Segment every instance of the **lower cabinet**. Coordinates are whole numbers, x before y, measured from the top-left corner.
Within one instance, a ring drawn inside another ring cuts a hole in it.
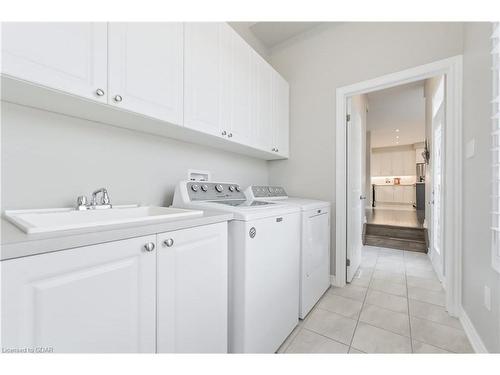
[[[409,204],[415,203],[415,186],[411,185],[393,185],[381,186],[379,185],[375,187],[375,202],[400,203]]]
[[[227,297],[228,290],[227,269],[227,222],[202,227],[186,229],[158,235],[158,287],[157,326],[158,330],[157,351],[161,353],[227,353]]]
[[[156,242],[156,235],[142,237],[10,260],[2,262],[2,349],[30,349],[60,352],[99,353],[106,352],[155,352],[156,253],[146,251],[144,245]]]
[[[2,291],[1,300],[1,339],[3,352],[23,350],[83,353],[129,352],[140,353],[169,352],[227,352],[227,222],[169,232],[15,259],[1,262]]]

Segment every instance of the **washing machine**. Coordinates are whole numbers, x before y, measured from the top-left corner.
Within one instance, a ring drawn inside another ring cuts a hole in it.
[[[289,197],[282,186],[249,186],[245,191],[245,195],[248,200],[278,203],[284,204],[300,208],[301,214],[301,225],[300,232],[301,236],[300,269],[299,317],[303,320],[330,285],[330,203],[325,201]]]
[[[298,323],[300,256],[300,239],[301,215],[299,207],[275,202],[248,200],[238,184],[232,183],[181,181],[176,187],[173,203],[174,207],[214,211],[232,212],[234,218],[228,224],[229,305],[228,310],[229,323],[228,332],[229,351],[233,353],[272,353],[276,351]]]

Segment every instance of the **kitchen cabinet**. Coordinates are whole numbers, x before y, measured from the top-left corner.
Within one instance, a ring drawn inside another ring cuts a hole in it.
[[[109,68],[109,89],[108,104],[175,124],[182,125],[183,119],[183,24],[172,22],[134,22],[130,23],[110,23],[108,28],[109,38],[108,44]]]
[[[153,248],[156,244],[156,235],[136,238],[16,259],[1,262],[2,275],[2,344],[4,348],[52,348],[54,352],[155,352],[156,316],[156,253],[145,249],[146,243]]]
[[[384,148],[372,151],[371,166],[371,176],[404,176],[415,175],[416,171],[415,154],[412,149],[399,149],[391,148],[383,149]]]
[[[273,117],[273,70],[262,57],[255,52],[252,52],[252,73],[253,77],[252,94],[252,109],[253,113],[252,122],[253,126],[252,133],[253,144],[257,147],[272,152],[274,140]]]
[[[412,204],[416,202],[416,189],[414,185],[410,185],[412,186],[404,186],[403,189],[403,202],[406,203],[410,203]]]
[[[189,352],[194,353],[219,352],[223,353],[227,352],[227,237],[226,223],[219,223],[202,227],[185,229],[158,235],[158,353],[178,353]]]
[[[48,22],[7,22],[2,24],[2,73],[6,75],[103,103],[107,103],[107,23],[76,22],[72,23]]]
[[[390,203],[413,204],[415,201],[415,186],[411,185],[375,185],[375,198],[376,202]]]

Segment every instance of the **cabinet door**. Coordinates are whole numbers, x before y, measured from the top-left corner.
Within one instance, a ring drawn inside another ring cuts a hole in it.
[[[405,186],[394,186],[393,189],[394,194],[393,199],[394,202],[399,203],[403,203],[404,201],[404,192]]]
[[[272,121],[273,99],[273,70],[265,60],[254,51],[252,51],[252,75],[253,79],[252,86],[252,130],[253,146],[262,150],[272,151],[274,140]]]
[[[281,77],[277,72],[273,72],[273,117],[274,137],[274,146],[278,154],[283,156],[288,157],[289,153],[289,83]]]
[[[405,153],[405,175],[415,175],[416,171],[416,159],[415,154],[416,153],[411,150]]]
[[[404,151],[393,151],[389,153],[391,158],[392,171],[390,175],[395,176],[401,176],[405,174],[404,161]]]
[[[392,156],[390,152],[381,152],[380,155],[380,175],[383,176],[393,176],[392,160]]]
[[[407,203],[415,203],[415,186],[405,186],[404,189],[404,202]]]
[[[2,272],[2,346],[10,348],[53,348],[53,352],[155,352],[155,344],[156,253],[144,251],[144,245],[150,242],[155,243],[156,235],[137,238],[33,256],[1,262]]]
[[[228,139],[243,144],[251,144],[251,84],[252,80],[251,59],[251,48],[228,24],[221,24],[221,31],[222,74],[221,83],[223,87],[222,98],[222,108],[221,112],[222,120],[222,130],[226,131]]]
[[[170,22],[154,23],[132,22],[134,23],[109,23],[109,104],[175,124],[182,125],[183,97],[183,24]]]
[[[2,73],[31,82],[97,101],[106,102],[107,86],[107,23],[87,23],[79,22],[71,23],[49,22],[4,22],[2,26]]]
[[[221,136],[221,104],[222,82],[221,23],[204,22],[206,23],[185,23],[184,36],[184,126],[217,136]]]
[[[157,351],[163,353],[180,353],[227,352],[227,295],[228,291],[227,236],[227,223],[219,223],[206,226],[186,229],[158,235],[158,309],[157,322],[158,326]]]
[[[380,168],[381,164],[381,159],[380,155],[382,155],[378,152],[372,152],[371,155],[371,175],[374,176],[381,176],[381,172]]]

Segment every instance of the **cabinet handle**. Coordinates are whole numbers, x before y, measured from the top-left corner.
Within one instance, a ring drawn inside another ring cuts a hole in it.
[[[233,136],[232,133],[229,133],[228,136],[230,138]]]
[[[174,240],[172,238],[168,238],[170,239],[167,239],[163,242],[166,247],[172,247],[174,243]]]
[[[123,99],[121,95],[115,95],[114,97],[114,101],[117,102],[121,102]]]
[[[273,152],[276,152],[276,148],[274,146],[272,149]]]
[[[227,133],[224,129],[221,134],[223,135],[221,136],[226,136],[227,134]]]
[[[106,95],[105,94],[104,90],[103,90],[99,88],[99,89],[96,90],[96,95],[101,97],[102,96]]]
[[[280,150],[277,148],[276,147],[275,152],[278,152]]]
[[[149,252],[152,252],[155,248],[155,244],[152,242],[150,242],[144,245],[144,249]]]

